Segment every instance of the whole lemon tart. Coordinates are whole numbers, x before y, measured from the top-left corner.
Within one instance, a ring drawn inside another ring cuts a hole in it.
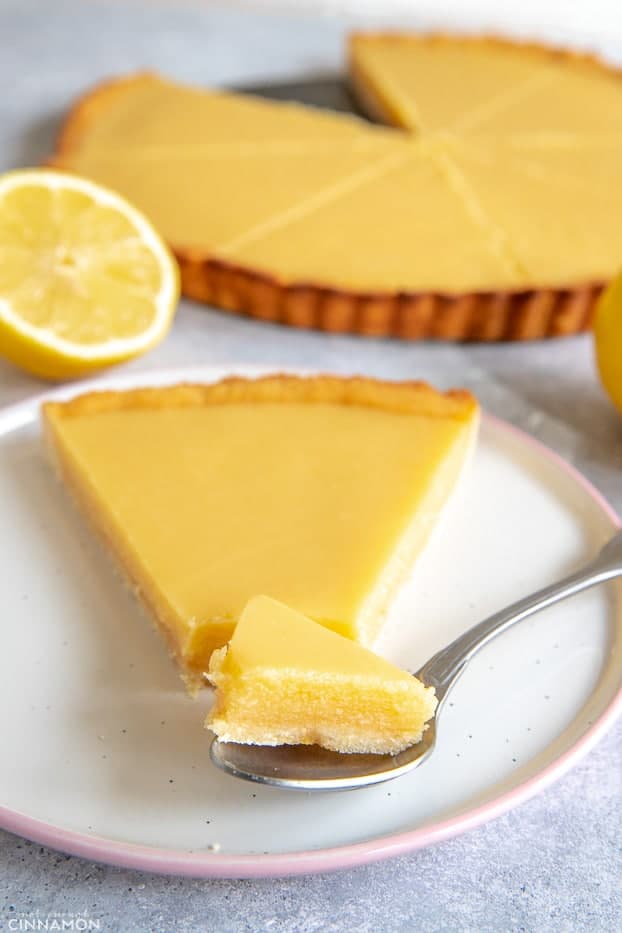
[[[146,73],[98,86],[73,108],[62,131],[54,164],[104,183],[128,197],[152,219],[178,254],[185,294],[220,307],[291,325],[366,334],[484,340],[536,338],[578,332],[589,327],[596,297],[622,263],[622,84],[619,72],[588,56],[498,39],[423,35],[360,34],[350,38],[349,65],[352,85],[369,114],[395,128],[376,126],[353,117],[243,95],[185,87]]]
[[[328,627],[368,646],[377,637],[394,593],[425,544],[461,474],[473,444],[478,421],[478,405],[466,391],[439,392],[422,383],[385,383],[363,378],[273,376],[257,380],[231,379],[219,383],[92,393],[43,405],[44,424],[60,475],[113,552],[124,573],[156,621],[186,677],[195,682],[207,668],[213,650],[227,643],[249,598],[265,592]]]

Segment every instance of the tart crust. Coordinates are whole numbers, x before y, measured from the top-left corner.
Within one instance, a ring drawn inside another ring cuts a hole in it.
[[[210,251],[170,244],[180,266],[182,291],[186,296],[228,311],[294,327],[379,337],[394,337],[411,340],[428,339],[460,341],[517,341],[566,336],[590,330],[597,300],[608,282],[592,281],[556,288],[535,286],[524,289],[505,289],[454,294],[437,291],[407,292],[367,292],[333,287],[323,282],[290,282],[246,265],[239,265],[211,255]],[[99,83],[77,100],[66,117],[49,164],[63,170],[65,157],[78,147],[92,123],[130,87],[153,73],[144,72]],[[516,42],[493,36],[461,36],[442,34],[380,33],[354,33],[349,40],[350,53],[356,43],[370,38],[414,43],[466,43],[483,41],[504,48],[518,48],[586,64],[601,73],[622,77],[622,70],[609,65],[594,55],[532,42]],[[351,84],[365,111],[377,119],[391,122],[388,108],[350,60],[349,69]]]
[[[469,418],[478,407],[477,399],[467,389],[450,389],[443,392],[422,381],[382,381],[361,376],[341,377],[321,375],[307,377],[278,373],[253,379],[232,376],[215,383],[182,383],[169,386],[138,388],[121,391],[103,390],[86,393],[64,402],[45,402],[42,408],[46,420],[54,420],[112,411],[178,408],[247,402],[262,403],[294,403],[356,405],[390,411],[461,420]]]

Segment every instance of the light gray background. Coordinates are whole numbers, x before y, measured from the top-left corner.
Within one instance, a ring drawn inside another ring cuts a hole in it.
[[[622,727],[620,723],[586,760],[550,790],[506,816],[464,836],[410,856],[333,875],[261,881],[208,881],[172,879],[119,870],[64,856],[0,831],[0,931],[10,930],[20,916],[85,914],[99,920],[103,931],[352,931],[379,933],[386,931],[604,931],[622,931]],[[50,151],[61,114],[74,96],[102,76],[150,66],[178,77],[208,84],[253,84],[330,78],[341,70],[345,20],[264,15],[188,2],[139,2],[135,0],[0,0],[0,169],[37,164]],[[580,467],[618,509],[622,511],[622,419],[607,402],[596,379],[589,336],[529,345],[481,346],[422,345],[298,332],[254,322],[183,302],[170,338],[148,356],[123,368],[137,370],[183,365],[235,362],[308,365],[338,372],[356,371],[392,378],[426,378],[440,385],[466,385],[477,393],[486,409],[526,429]],[[17,401],[43,389],[43,385],[0,361],[0,405]]]

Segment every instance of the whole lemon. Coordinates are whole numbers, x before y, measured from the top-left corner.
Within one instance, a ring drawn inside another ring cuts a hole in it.
[[[601,382],[616,407],[622,412],[622,272],[620,272],[599,299],[595,313],[594,332],[596,359]]]

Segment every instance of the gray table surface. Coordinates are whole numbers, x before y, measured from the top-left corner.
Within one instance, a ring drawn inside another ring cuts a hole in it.
[[[552,788],[500,819],[456,839],[406,857],[334,874],[260,881],[204,881],[160,877],[88,863],[0,832],[0,930],[20,929],[15,918],[91,915],[104,931],[369,931],[617,931],[622,930],[622,726],[620,722],[592,754]],[[341,67],[344,20],[267,16],[191,3],[81,0],[0,0],[0,169],[36,164],[49,152],[62,111],[77,93],[100,77],[142,67],[154,67],[181,78],[216,84],[308,81],[320,92]],[[440,385],[464,384],[476,392],[486,409],[526,429],[581,468],[618,510],[622,510],[622,418],[611,407],[597,383],[589,336],[529,345],[482,346],[422,345],[289,331],[183,302],[172,333],[162,346],[122,369],[140,371],[179,365],[237,363],[308,365],[338,372],[359,372],[392,378],[421,377]],[[0,361],[0,405],[18,401],[43,389],[42,384]]]

